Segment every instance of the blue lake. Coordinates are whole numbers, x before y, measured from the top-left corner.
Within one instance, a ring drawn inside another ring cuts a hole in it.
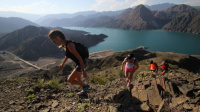
[[[118,51],[134,49],[140,46],[150,47],[146,50],[151,51],[174,52],[186,54],[199,55],[200,55],[200,35],[188,33],[172,32],[165,31],[161,30],[144,30],[140,31],[124,30],[119,29],[103,28],[95,28],[75,27],[64,27],[67,29],[80,30],[88,32],[91,34],[104,34],[108,36],[109,37],[104,39],[106,40],[94,46],[89,48],[90,53],[91,52],[100,51],[104,50],[111,49],[114,51]]]

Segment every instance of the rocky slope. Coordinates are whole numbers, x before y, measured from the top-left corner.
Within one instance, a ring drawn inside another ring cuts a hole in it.
[[[141,48],[122,52],[117,52],[110,56],[100,59],[90,59],[88,62],[88,66],[87,71],[90,78],[84,79],[84,82],[89,83],[91,86],[88,92],[88,95],[80,97],[75,94],[81,89],[79,87],[65,82],[66,74],[70,74],[70,71],[73,70],[73,65],[69,64],[61,71],[57,66],[48,71],[40,71],[29,73],[13,79],[0,79],[0,97],[1,95],[0,102],[1,100],[0,109],[2,111],[36,111],[49,112],[58,111],[62,112],[71,111],[88,111],[92,112],[97,111],[127,112],[138,111],[157,111],[161,112],[170,111],[193,111],[195,112],[200,111],[200,106],[199,102],[200,98],[200,78],[199,74],[200,68],[198,64],[200,60],[200,56],[192,56],[173,53],[151,52],[145,50]],[[129,52],[133,52],[139,61],[140,68],[135,72],[134,79],[130,88],[126,86],[124,75],[124,73],[119,70],[122,60]],[[153,60],[159,63],[164,59],[168,59],[171,67],[170,71],[163,76],[160,76],[160,70],[157,74],[153,74],[148,70],[150,60]]]

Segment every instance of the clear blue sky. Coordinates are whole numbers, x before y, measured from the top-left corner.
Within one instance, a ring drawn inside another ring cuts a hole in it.
[[[194,6],[200,6],[200,0],[0,0],[0,11],[11,11],[27,13],[36,14],[46,14],[65,13],[73,13],[81,11],[92,11],[90,10],[99,11],[112,11],[124,9],[131,7],[136,6],[140,4],[149,5],[164,3],[169,3],[182,4],[186,4]]]

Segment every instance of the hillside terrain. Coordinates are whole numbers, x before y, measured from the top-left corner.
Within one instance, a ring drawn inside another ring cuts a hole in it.
[[[37,60],[39,57],[52,56],[56,54],[62,53],[65,52],[60,50],[62,49],[58,49],[58,47],[51,42],[51,40],[46,37],[46,36],[52,28],[39,27],[31,26],[27,26],[27,27],[14,31],[0,38],[0,50],[13,52],[16,55],[23,59],[30,60]],[[105,39],[107,36],[103,34],[95,35],[91,35],[86,32],[81,31],[77,31],[59,28],[65,35],[67,40],[68,39],[73,40],[79,42],[83,44],[87,47],[90,47],[95,45],[100,42],[104,41],[104,37]]]
[[[200,106],[199,102],[200,98],[200,78],[199,74],[200,70],[200,56],[188,55],[166,52],[148,52],[141,47],[133,50],[116,52],[113,54],[105,58],[91,59],[88,60],[87,72],[89,77],[83,81],[91,85],[87,95],[80,97],[76,94],[80,89],[79,87],[65,82],[66,78],[73,69],[74,63],[69,63],[60,71],[58,66],[48,70],[41,70],[24,74],[23,73],[20,77],[3,79],[0,80],[0,87],[1,91],[0,94],[1,98],[0,111],[40,111],[47,112],[58,111],[62,112],[71,111],[90,111],[88,112],[101,111],[123,112],[132,111],[157,111],[161,112],[172,111],[181,111],[188,112],[193,111],[195,112],[200,111]],[[134,78],[131,84],[130,88],[126,86],[126,82],[124,76],[124,72],[120,71],[120,65],[123,60],[130,52],[134,53],[139,62],[139,69],[134,74]],[[159,64],[167,59],[171,68],[164,76],[161,76],[161,70],[157,73],[150,73],[149,66],[150,60],[153,60]]]

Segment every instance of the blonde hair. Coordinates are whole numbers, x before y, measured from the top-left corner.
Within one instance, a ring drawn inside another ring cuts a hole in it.
[[[48,38],[51,39],[56,39],[57,35],[58,36],[63,40],[65,40],[65,36],[64,35],[60,30],[56,29],[52,29],[52,31],[51,29],[48,35]],[[64,45],[59,45],[58,48],[62,48],[63,46]]]
[[[64,35],[60,30],[56,29],[52,29],[52,31],[51,29],[48,35],[48,36],[50,39],[54,39],[58,36],[63,40],[65,40],[65,36]]]

